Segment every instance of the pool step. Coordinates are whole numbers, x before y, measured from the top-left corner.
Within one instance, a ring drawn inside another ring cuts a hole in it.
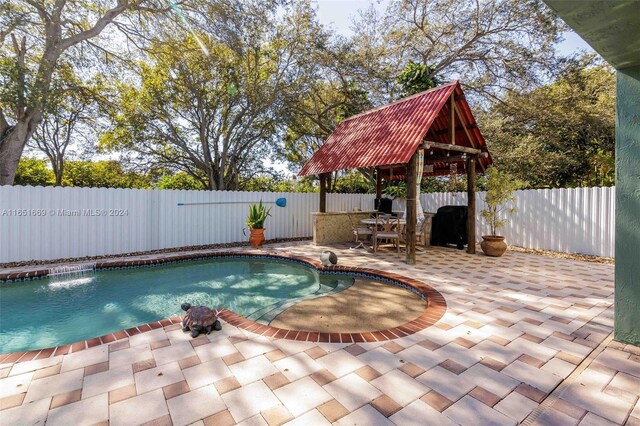
[[[349,280],[339,279],[341,280],[335,280],[329,285],[321,282],[320,287],[317,291],[309,295],[297,298],[284,300],[278,302],[260,309],[247,316],[247,318],[262,324],[269,325],[273,319],[286,309],[302,301],[309,300],[345,290],[353,285],[355,281],[353,278]]]

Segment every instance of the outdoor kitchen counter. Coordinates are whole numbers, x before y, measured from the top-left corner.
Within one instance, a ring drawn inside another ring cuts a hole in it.
[[[313,220],[313,243],[317,245],[321,245],[330,243],[345,242],[353,241],[353,237],[351,221],[348,215],[351,215],[354,221],[358,223],[363,219],[369,218],[371,214],[376,211],[354,211],[348,212],[344,211],[342,212],[312,212]]]

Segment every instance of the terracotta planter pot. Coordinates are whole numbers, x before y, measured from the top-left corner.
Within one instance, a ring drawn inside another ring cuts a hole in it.
[[[480,245],[483,251],[487,256],[498,257],[502,256],[507,249],[507,245],[505,241],[505,237],[501,236],[482,236],[483,240]]]
[[[251,245],[255,248],[258,248],[262,246],[265,240],[264,234],[265,230],[265,228],[250,228],[250,236],[249,241]]]

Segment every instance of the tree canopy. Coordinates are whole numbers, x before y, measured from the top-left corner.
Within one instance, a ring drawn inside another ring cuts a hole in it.
[[[609,186],[614,184],[615,112],[615,75],[610,67],[603,65],[590,66],[591,59],[571,62],[556,81],[527,92],[511,92],[502,103],[497,104],[482,116],[481,124],[496,162],[504,169],[525,182],[532,188],[549,188],[587,186]]]
[[[305,48],[313,39],[317,29],[309,14],[300,7],[288,9],[282,18],[269,9],[259,9],[260,15],[244,23],[233,44],[219,42],[203,35],[194,34],[168,44],[161,40],[155,40],[148,51],[149,62],[139,63],[140,84],[118,85],[117,112],[113,118],[114,127],[101,138],[101,149],[110,151],[117,150],[131,151],[169,169],[186,172],[209,189],[236,189],[241,178],[264,172],[263,160],[272,154],[283,127],[283,118],[287,113],[287,101],[293,98],[301,86],[303,77],[299,65]]]
[[[532,188],[613,184],[615,90],[613,71],[592,58],[564,57],[555,48],[566,28],[543,3],[536,0],[389,0],[386,8],[371,6],[354,19],[352,35],[339,34],[320,23],[312,0],[184,0],[167,2],[156,0],[82,1],[0,0],[0,184],[29,182],[79,186],[150,187],[171,189],[317,191],[315,178],[291,179],[342,120],[364,111],[456,79],[461,81],[496,163]],[[327,187],[334,192],[372,192],[375,185],[373,169],[333,173]],[[423,179],[423,191],[452,190],[464,185],[464,178],[434,177]],[[34,157],[49,159],[49,166]],[[98,153],[104,161],[92,161]]]
[[[91,46],[99,48],[90,41],[99,36],[108,25],[125,15],[142,20],[144,15],[163,13],[169,10],[164,3],[153,0],[120,0],[114,5],[112,1],[102,0],[87,2],[78,0],[62,1],[24,0],[1,3],[0,24],[0,110],[0,184],[12,184],[24,147],[33,135],[43,118],[44,111],[50,101],[52,80],[66,65],[74,62],[73,58],[84,57],[82,50]]]

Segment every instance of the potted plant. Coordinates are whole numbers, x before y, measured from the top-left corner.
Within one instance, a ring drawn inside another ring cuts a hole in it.
[[[271,208],[267,209],[263,206],[261,199],[258,204],[251,204],[250,207],[246,223],[250,230],[250,234],[249,243],[255,248],[259,248],[265,240],[264,233],[264,223],[267,217],[271,216],[270,212]]]
[[[486,188],[485,201],[486,208],[481,211],[481,215],[489,226],[491,231],[491,235],[482,235],[481,247],[484,253],[489,256],[498,257],[503,255],[507,248],[504,236],[497,235],[498,230],[503,227],[508,223],[510,216],[514,214],[517,210],[511,205],[515,200],[515,190],[522,188],[522,183],[506,172],[500,170],[494,167],[488,169],[485,176],[481,181]]]

